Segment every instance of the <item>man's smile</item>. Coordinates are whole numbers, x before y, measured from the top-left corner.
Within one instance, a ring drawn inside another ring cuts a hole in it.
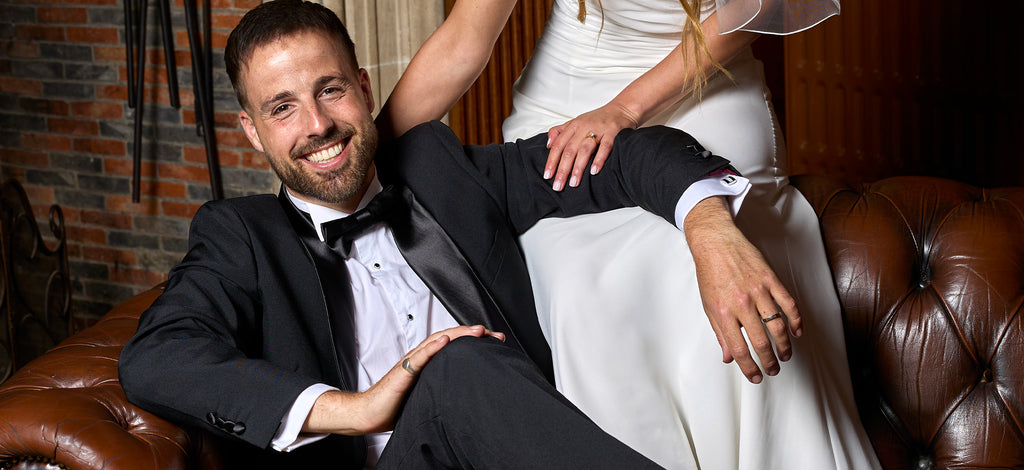
[[[329,162],[342,154],[351,138],[346,138],[330,146],[301,156],[299,158],[304,159],[311,163],[320,164]]]

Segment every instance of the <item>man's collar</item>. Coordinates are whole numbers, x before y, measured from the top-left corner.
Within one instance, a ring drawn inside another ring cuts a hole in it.
[[[304,201],[292,195],[290,191],[285,190],[285,192],[296,208],[310,215],[318,237],[322,242],[324,239],[320,224],[351,215],[348,213],[317,204]],[[374,196],[381,191],[382,187],[375,174],[368,186],[361,199],[357,207],[357,210],[364,208]]]

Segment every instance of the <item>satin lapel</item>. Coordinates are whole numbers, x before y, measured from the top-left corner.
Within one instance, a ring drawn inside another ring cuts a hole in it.
[[[355,342],[355,330],[353,320],[353,312],[354,304],[351,291],[351,284],[344,260],[319,239],[308,215],[297,209],[282,189],[278,198],[315,266],[324,306],[323,311],[331,336],[327,350],[331,351],[335,360],[336,370],[340,372],[341,389],[355,391],[357,386],[358,351]],[[324,330],[314,330],[314,334]],[[324,335],[316,335],[320,338]]]
[[[419,203],[409,189],[403,187],[400,192],[407,203],[388,222],[400,250],[411,267],[461,325],[481,324],[492,330],[504,332],[509,339],[518,342],[499,308],[470,265],[451,239],[430,213]]]

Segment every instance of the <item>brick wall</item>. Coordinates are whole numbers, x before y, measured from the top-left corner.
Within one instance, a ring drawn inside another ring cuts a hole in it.
[[[24,184],[38,216],[45,217],[49,204],[60,204],[66,218],[73,289],[73,309],[80,325],[89,324],[118,302],[166,279],[166,273],[185,253],[189,220],[199,206],[211,197],[203,140],[196,131],[189,52],[182,2],[171,5],[181,109],[170,107],[158,13],[153,5],[148,12],[148,35],[142,161],[141,201],[131,202],[132,148],[134,109],[128,108],[123,6],[119,0],[0,0],[0,179],[15,178]],[[225,196],[275,191],[277,184],[261,155],[253,151],[236,122],[237,106],[223,67],[223,46],[230,31],[247,10],[258,4],[260,0],[212,0],[216,137]]]

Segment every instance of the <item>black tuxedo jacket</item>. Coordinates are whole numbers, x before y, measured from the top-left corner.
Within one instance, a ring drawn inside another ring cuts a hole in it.
[[[246,197],[207,203],[194,215],[187,256],[171,272],[165,292],[141,318],[138,332],[124,349],[119,366],[123,388],[132,402],[177,422],[206,429],[266,449],[285,414],[301,391],[318,381],[347,390],[355,390],[354,360],[345,353],[353,337],[348,311],[329,311],[325,290],[349,288],[318,274],[314,259],[325,245],[317,240],[312,225],[283,194]],[[464,147],[447,127],[434,121],[417,127],[380,149],[375,160],[382,183],[400,186],[409,205],[407,216],[390,224],[399,247],[412,268],[461,324],[481,324],[506,333],[509,342],[523,349],[551,381],[551,356],[538,324],[529,279],[516,237],[543,217],[561,217],[639,205],[673,222],[675,203],[690,183],[729,164],[723,158],[709,154],[689,135],[666,127],[621,132],[601,174],[585,178],[579,187],[555,193],[541,176],[547,153],[545,135],[511,144]],[[362,439],[334,436],[285,455],[243,446],[233,458],[245,458],[247,466],[308,465],[318,462],[347,462],[358,469],[366,452]]]

